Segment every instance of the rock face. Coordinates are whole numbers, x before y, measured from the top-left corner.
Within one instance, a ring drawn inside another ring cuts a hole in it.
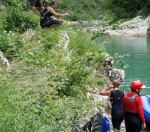
[[[3,54],[1,50],[0,52],[0,71],[2,71],[4,69],[8,70],[9,68],[9,62],[5,56]]]
[[[111,27],[107,30],[106,29],[104,33],[107,34],[117,36],[124,36],[139,37],[146,37],[147,35],[147,30],[149,26],[150,22],[150,17],[148,17],[145,19],[144,20],[141,16],[137,16],[139,17],[136,17],[133,19],[129,21],[124,22],[117,27],[116,30],[112,30]],[[148,30],[148,34],[149,36],[149,32]]]
[[[110,56],[107,54],[106,54],[104,62],[104,67],[106,76],[110,79],[110,81],[114,82],[112,81],[116,80],[120,80],[118,81],[122,82],[124,81],[125,74],[124,70],[113,68],[114,58]]]
[[[103,27],[102,26],[96,27],[92,27],[84,28],[83,31],[85,32],[89,31],[102,32],[105,34],[111,35],[114,36],[119,36],[136,37],[145,37],[150,35],[149,31],[148,27],[149,29],[150,23],[150,16],[146,18],[142,18],[142,16],[138,16],[129,21],[127,21],[117,25],[116,23],[115,28],[116,26],[115,30],[113,30],[113,26],[109,26]],[[102,24],[105,22],[101,22]]]

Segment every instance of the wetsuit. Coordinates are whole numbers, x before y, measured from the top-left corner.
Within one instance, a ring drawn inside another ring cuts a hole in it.
[[[140,132],[142,127],[142,123],[145,123],[144,115],[143,114],[143,110],[142,101],[140,95],[137,94],[133,92],[125,94],[124,98],[123,99],[123,107],[125,116],[125,120],[126,132]]]
[[[50,9],[51,11],[52,7],[48,6],[46,10],[46,13],[44,13],[44,10],[42,14],[44,15],[41,16],[40,25],[42,28],[48,28],[54,24],[56,25],[60,25],[62,22],[62,21],[55,19],[52,17],[54,15],[50,13]]]
[[[117,88],[116,88],[112,91],[111,92],[110,100],[112,103],[112,107],[111,111],[112,121],[113,128],[117,130],[117,132],[121,131],[120,130],[120,127],[121,123],[123,120],[123,112],[122,101],[124,94],[125,93]]]

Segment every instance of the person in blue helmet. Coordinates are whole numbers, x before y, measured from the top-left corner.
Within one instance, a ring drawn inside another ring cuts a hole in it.
[[[123,110],[123,106],[122,101],[124,96],[124,92],[120,90],[120,81],[116,80],[114,80],[113,83],[106,88],[100,91],[100,95],[107,96],[108,96],[110,97],[110,101],[112,105],[111,110],[111,118],[114,131],[115,132],[120,132],[120,127],[122,122],[124,118]]]

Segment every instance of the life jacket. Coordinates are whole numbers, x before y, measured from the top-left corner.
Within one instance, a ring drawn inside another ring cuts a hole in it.
[[[136,94],[130,97],[128,95],[132,93],[127,93],[129,94],[125,94],[123,100],[124,111],[126,112],[133,113],[137,113],[137,109],[134,103],[135,98],[139,95],[136,95]]]

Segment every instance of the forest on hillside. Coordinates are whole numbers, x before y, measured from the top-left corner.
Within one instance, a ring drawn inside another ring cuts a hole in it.
[[[72,20],[87,20],[94,19],[99,20],[97,19],[102,19],[104,15],[110,14],[114,16],[112,17],[119,18],[129,18],[134,17],[138,15],[142,15],[144,16],[149,15],[150,9],[150,1],[148,0],[126,0],[83,0],[78,0],[74,1],[68,0],[57,0],[59,7],[59,11],[64,12],[69,12],[70,16],[69,19]],[[25,10],[30,8],[28,0],[20,0]],[[11,1],[14,1],[12,0],[1,0],[1,4],[8,5],[10,5]],[[47,4],[51,2],[52,1],[48,0],[47,3]],[[18,2],[19,4],[19,1]]]

